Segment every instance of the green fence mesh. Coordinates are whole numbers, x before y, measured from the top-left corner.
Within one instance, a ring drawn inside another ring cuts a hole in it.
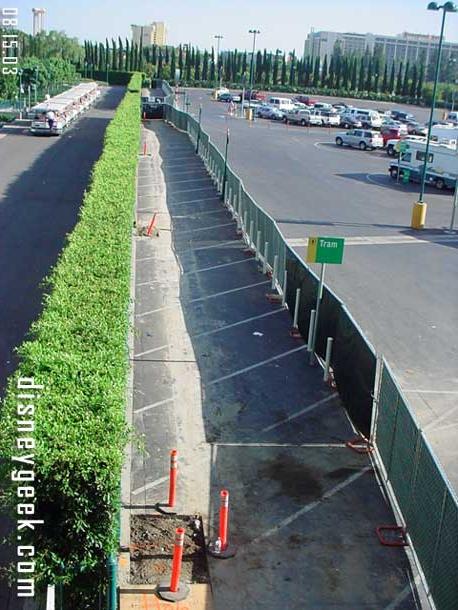
[[[442,469],[428,443],[422,433],[405,399],[396,384],[387,364],[383,362],[380,387],[376,435],[377,447],[404,519],[417,556],[434,600],[437,610],[456,610],[458,606],[458,501],[449,484]]]

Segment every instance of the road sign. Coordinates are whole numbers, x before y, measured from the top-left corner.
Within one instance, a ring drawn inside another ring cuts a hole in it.
[[[409,149],[409,145],[407,142],[399,140],[396,144],[395,146],[395,150],[400,153],[404,153],[405,152]]]
[[[307,262],[314,263],[318,263],[341,264],[343,259],[344,243],[344,238],[332,237],[309,237],[308,241],[307,258]]]

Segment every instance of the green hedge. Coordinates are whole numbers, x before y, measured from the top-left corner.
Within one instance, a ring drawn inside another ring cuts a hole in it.
[[[131,240],[137,164],[140,136],[138,84],[142,75],[134,74],[129,85],[136,92],[127,92],[106,132],[103,152],[93,169],[90,187],[84,198],[79,220],[47,282],[48,291],[41,316],[32,326],[30,336],[19,349],[20,363],[18,370],[9,380],[6,396],[1,406],[2,433],[0,441],[3,487],[7,486],[11,468],[10,457],[15,454],[17,385],[18,375],[33,377],[45,387],[36,405],[35,426],[36,518],[46,521],[29,536],[37,548],[37,574],[42,581],[51,582],[64,571],[66,581],[78,579],[81,570],[94,575],[116,544],[115,528],[119,504],[120,475],[128,432],[124,419],[128,365],[127,342],[129,318]],[[9,486],[8,507],[16,511],[15,488]]]
[[[108,81],[110,85],[116,85],[127,86],[131,80],[134,72],[116,71],[108,70]],[[106,70],[95,70],[87,73],[88,77],[98,81],[102,81],[106,82],[107,78],[107,74]]]

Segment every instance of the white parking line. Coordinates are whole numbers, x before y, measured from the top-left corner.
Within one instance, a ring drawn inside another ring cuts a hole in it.
[[[185,276],[196,274],[222,268],[240,264],[250,262],[255,262],[255,258],[247,258],[242,260],[225,263],[195,270],[183,273],[184,277]]]
[[[260,443],[258,442],[252,443],[246,442],[248,443],[239,442],[241,443],[229,443],[215,442],[217,443],[211,443],[220,447],[241,447],[254,448],[258,447],[262,448],[266,447],[270,447],[277,448],[275,447],[296,448],[347,448],[347,444],[343,443],[302,443],[297,444],[293,443],[277,443],[271,442]]]
[[[296,348],[287,351],[257,363],[216,379],[205,384],[207,387],[235,377],[246,373],[270,363],[295,353],[303,350],[307,348],[307,345],[303,345]]]
[[[167,344],[154,348],[150,349],[140,353],[134,354],[134,358],[138,358],[145,355],[153,353],[157,351],[160,351],[167,348],[168,346]]]
[[[268,432],[277,428],[299,417],[325,403],[328,402],[338,396],[338,392],[336,392],[304,408],[299,411],[294,413],[287,417],[261,430],[261,434],[262,433]]]
[[[174,231],[174,232],[177,237],[181,237],[183,234],[192,233],[200,231],[210,230],[229,226],[233,226],[235,225],[234,221],[231,221],[231,222],[220,224],[203,227],[196,228],[183,231]]]
[[[169,476],[164,476],[154,481],[134,490],[130,493],[133,495],[137,495],[141,493],[157,486],[169,480]]]
[[[268,316],[273,315],[286,310],[285,306],[281,308],[262,314],[245,319],[228,325],[223,326],[219,328],[204,332],[193,335],[191,338],[197,338],[214,334],[225,331],[232,328],[249,323]]]
[[[414,585],[420,584],[421,580],[420,576],[417,575],[412,583],[411,582],[397,595],[395,599],[384,608],[384,610],[395,610],[408,596],[413,595],[415,596],[414,589]]]
[[[255,544],[275,534],[292,523],[297,519],[321,505],[325,501],[332,497],[353,483],[373,468],[370,466],[366,466],[361,471],[357,472],[323,494],[320,499],[310,503],[288,517],[280,521],[277,525],[265,531],[260,535],[252,540],[247,544],[251,545]]]
[[[224,291],[210,295],[189,300],[185,305],[193,303],[200,302],[211,299],[219,297],[225,295],[238,292],[258,286],[263,285],[270,283],[270,280],[252,284],[237,288]],[[175,303],[175,304],[166,306],[140,314],[136,314],[135,317],[139,318],[163,311],[181,305],[181,303]]]
[[[174,398],[168,398],[145,406],[140,408],[136,410],[134,410],[134,414],[138,414],[152,409],[168,403],[173,402]]]

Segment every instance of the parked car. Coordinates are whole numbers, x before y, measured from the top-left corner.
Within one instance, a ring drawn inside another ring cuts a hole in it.
[[[400,140],[403,134],[400,127],[396,126],[386,125],[382,125],[381,130],[380,128],[380,133],[383,139],[384,147],[389,140]]]
[[[362,127],[371,129],[376,128],[380,128],[382,124],[382,119],[380,115],[377,111],[369,109],[354,108],[350,108],[345,114],[345,116],[351,116],[356,118],[361,121]]]
[[[230,94],[230,90],[225,87],[223,87],[216,89],[214,92],[214,96],[216,100],[219,100],[222,94],[223,95]]]
[[[259,118],[262,118],[274,120],[283,120],[285,116],[285,113],[277,108],[268,104],[262,104],[256,108],[255,113]]]
[[[310,125],[310,111],[307,109],[294,109],[296,110],[287,111],[283,119],[285,123],[298,124],[304,126]]]
[[[318,101],[308,96],[304,95],[299,95],[294,98],[294,100],[304,104],[308,106],[312,106],[319,102]]]
[[[310,111],[309,116],[310,125],[321,126],[323,125],[323,118],[320,112],[316,111],[315,111],[313,107]]]
[[[413,121],[406,124],[406,127],[408,134],[426,136],[427,134],[427,127],[424,125],[416,121]]]
[[[395,120],[405,123],[411,122],[416,120],[413,114],[404,111],[396,110],[391,110],[390,113],[390,117]]]
[[[322,125],[325,126],[340,126],[340,117],[338,113],[336,112],[328,111],[324,110],[320,110],[319,113],[322,119]]]
[[[447,120],[448,122],[452,122],[455,126],[456,125],[458,124],[458,112],[452,111],[453,112],[449,112],[447,116]]]
[[[346,129],[357,128],[361,128],[362,126],[361,120],[354,116],[349,115],[345,113],[341,115],[340,116],[340,126]]]
[[[394,139],[386,141],[386,151],[389,156],[394,157],[398,157],[399,155],[397,148],[400,140],[398,139]],[[401,138],[402,141],[411,142],[426,141],[426,138],[422,136],[408,135],[410,136],[405,136]]]
[[[379,132],[372,130],[354,129],[349,131],[338,133],[335,140],[337,146],[347,145],[353,147],[357,147],[361,150],[380,148],[383,148],[383,139]]]
[[[229,93],[222,93],[217,97],[218,101],[223,102],[229,103],[233,101],[234,101],[233,96],[232,94],[228,92]]]
[[[295,108],[294,104],[291,98],[283,97],[272,96],[267,99],[267,103],[272,106],[274,106],[281,110],[285,111],[289,111]]]
[[[321,110],[328,111],[328,112],[332,110],[332,105],[328,103],[320,102],[316,102],[313,106],[314,110]]]

